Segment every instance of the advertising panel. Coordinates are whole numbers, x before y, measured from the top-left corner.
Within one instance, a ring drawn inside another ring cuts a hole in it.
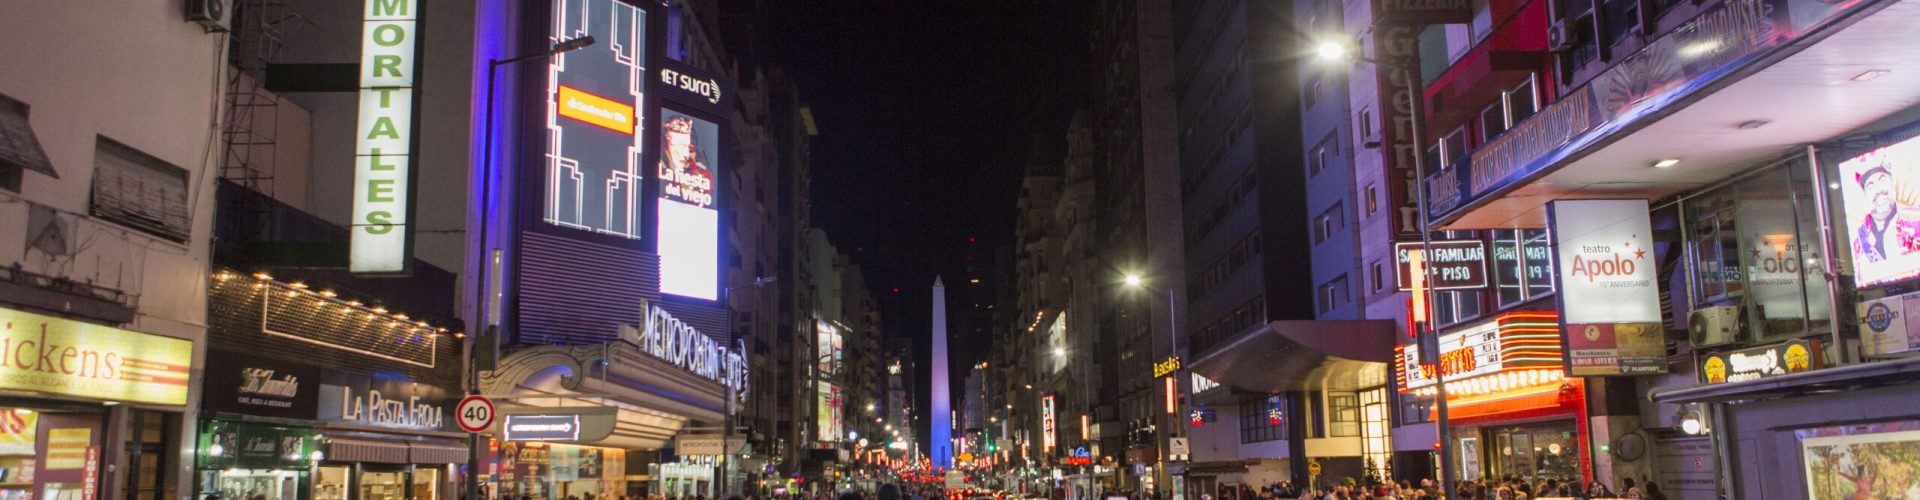
[[[817,386],[817,422],[818,440],[825,442],[837,442],[843,439],[842,425],[842,408],[843,404],[840,386],[827,382],[820,382]]]
[[[208,423],[199,436],[200,448],[199,466],[203,468],[303,468],[311,465],[311,452],[314,448],[312,428],[216,420]]]
[[[1920,296],[1912,293],[1859,302],[1857,306],[1857,316],[1860,328],[1862,355],[1870,357],[1893,355],[1920,349],[1920,325],[1910,324],[1920,317]]]
[[[1057,424],[1057,415],[1054,394],[1042,397],[1041,413],[1043,426],[1042,433],[1042,446],[1044,450],[1050,450],[1056,446],[1057,442],[1056,434]]]
[[[1842,500],[1864,498],[1910,498],[1914,496],[1916,478],[1920,478],[1920,421],[1901,421],[1799,430],[1794,431],[1801,441],[1807,488],[1807,498],[1815,500]]]
[[[722,164],[719,127],[712,122],[670,109],[661,110],[661,153],[656,174],[659,180],[657,250],[660,260],[660,292],[667,294],[711,300],[717,298],[719,241],[718,213],[715,207],[714,187],[718,169]]]
[[[1914,138],[1871,151],[1843,162],[1839,166],[1840,184],[1855,276],[1861,287],[1885,284],[1920,276],[1920,138]]]
[[[1421,364],[1417,343],[1405,346],[1405,353],[1398,361],[1403,365],[1400,369],[1405,375],[1404,389],[1417,389],[1434,385],[1442,372],[1450,381],[1484,374],[1499,372],[1502,368],[1502,356],[1501,341],[1497,321],[1488,321],[1465,330],[1441,336],[1438,343],[1441,349],[1439,366]]]
[[[209,348],[208,358],[234,361],[206,369],[206,382],[204,386],[203,405],[206,410],[212,411],[297,419],[311,419],[316,417],[321,369],[315,366],[260,358],[238,351]]]
[[[36,392],[101,400],[183,406],[187,400],[194,344],[189,341],[0,308],[0,378],[0,389]]]
[[[29,456],[35,454],[37,433],[38,413],[32,410],[13,408],[0,409],[0,456]]]
[[[1739,382],[1803,372],[1820,368],[1822,356],[1819,341],[1795,340],[1787,342],[1729,352],[1704,355],[1701,359],[1700,371],[1702,382],[1711,384]]]
[[[556,43],[584,36],[594,36],[595,44],[553,56],[547,66],[545,120],[544,184],[542,220],[550,224],[625,239],[641,238],[643,159],[646,143],[642,122],[648,39],[647,12],[619,0],[558,0],[553,2],[552,27],[547,42]]]
[[[419,66],[418,15],[422,1],[395,1],[369,0],[364,3],[362,50],[359,67],[359,111],[356,130],[355,175],[349,267],[352,272],[375,274],[403,273],[409,271],[412,239],[408,227],[412,212],[412,179],[415,166],[411,152],[416,132],[415,83]]]
[[[1555,268],[1559,272],[1562,339],[1567,351],[1567,376],[1592,376],[1657,374],[1667,372],[1664,334],[1658,292],[1657,271],[1647,202],[1642,199],[1624,200],[1558,200],[1548,203],[1550,227],[1555,243]]]
[[[1486,246],[1481,240],[1432,241],[1432,252],[1423,260],[1432,276],[1431,289],[1438,290],[1484,289],[1487,285]],[[1411,291],[1413,274],[1410,268],[1412,254],[1420,252],[1422,244],[1416,242],[1395,243],[1397,266],[1396,280],[1400,291]]]

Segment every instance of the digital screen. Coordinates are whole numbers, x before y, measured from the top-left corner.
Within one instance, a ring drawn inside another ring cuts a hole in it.
[[[658,239],[657,250],[660,260],[660,284],[662,293],[712,300],[717,297],[718,245],[718,216],[714,206],[714,187],[719,161],[719,128],[715,123],[664,108],[661,117],[661,152],[656,174],[659,184]]]
[[[835,442],[840,440],[842,435],[841,428],[843,403],[840,386],[822,381],[817,387],[817,423],[818,437],[819,441]]]
[[[1920,137],[1874,150],[1841,163],[1839,167],[1839,178],[1856,279],[1860,286],[1884,284],[1920,275]]]
[[[644,93],[646,22],[644,11],[616,0],[560,0],[553,2],[553,20],[548,42],[556,43],[589,35],[595,38],[593,45],[553,56],[548,63],[544,192],[543,219],[546,223],[629,239],[640,239],[643,179],[644,130],[638,127]]]

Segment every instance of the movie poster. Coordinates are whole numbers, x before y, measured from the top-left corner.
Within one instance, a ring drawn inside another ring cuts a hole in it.
[[[1884,284],[1920,275],[1920,139],[1909,139],[1850,159],[1840,164],[1837,182],[1840,186],[1855,275],[1860,287]]]
[[[1809,500],[1844,500],[1858,498],[1920,498],[1920,422],[1905,421],[1794,431],[1801,439]]]

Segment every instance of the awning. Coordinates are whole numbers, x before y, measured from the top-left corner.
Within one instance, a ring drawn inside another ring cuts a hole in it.
[[[1649,398],[1655,402],[1673,404],[1768,399],[1810,393],[1841,391],[1866,386],[1900,384],[1920,380],[1920,358],[1909,357],[1894,360],[1854,364],[1747,381],[1674,387],[1658,387],[1649,392]]]
[[[624,341],[592,346],[544,346],[524,348],[502,358],[499,370],[482,374],[483,393],[514,395],[513,399],[500,398],[500,414],[509,414],[517,408],[612,407],[619,409],[613,435],[592,445],[628,449],[658,449],[691,423],[718,424],[727,410],[727,387],[640,352],[638,347]]]
[[[325,460],[339,462],[405,464],[409,463],[408,446],[403,442],[389,442],[341,438],[328,438],[323,451]]]
[[[439,438],[404,439],[384,440],[356,434],[352,437],[328,437],[322,447],[325,460],[336,462],[384,463],[391,464],[467,464],[468,449],[466,444],[453,439]]]
[[[1305,321],[1277,321],[1257,326],[1214,348],[1189,365],[1190,370],[1226,386],[1262,394],[1308,390],[1348,391],[1380,386],[1387,382],[1387,369],[1392,360],[1396,327],[1392,320],[1309,320]]]

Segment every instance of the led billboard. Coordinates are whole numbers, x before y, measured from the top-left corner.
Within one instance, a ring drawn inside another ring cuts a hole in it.
[[[668,294],[712,300],[718,297],[718,215],[715,205],[714,187],[721,153],[719,127],[712,122],[664,107],[661,112],[661,151],[656,173],[658,181],[657,253],[660,259],[660,292]]]
[[[547,67],[545,129],[547,140],[543,155],[545,168],[542,220],[550,224],[628,239],[641,238],[644,161],[645,130],[637,125],[644,111],[647,26],[646,11],[616,0],[555,0],[548,42],[554,43],[593,35],[595,44],[551,57]]]
[[[1856,279],[1860,287],[1878,285],[1920,276],[1920,138],[1914,138],[1871,151],[1843,162],[1839,167],[1839,180]]]

